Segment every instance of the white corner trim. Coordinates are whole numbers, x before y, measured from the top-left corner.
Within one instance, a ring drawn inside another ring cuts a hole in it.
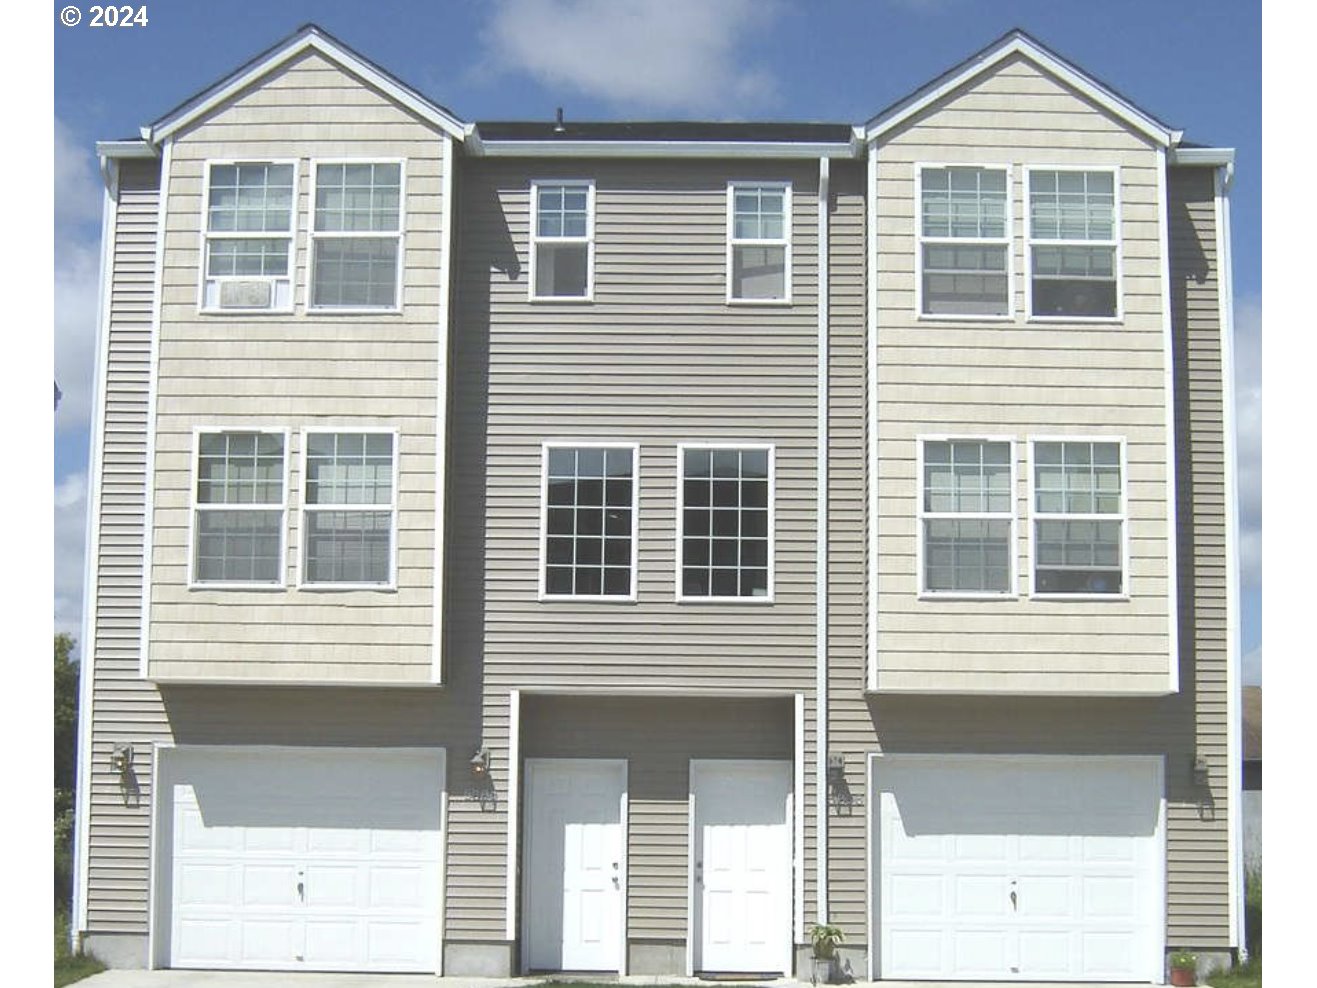
[[[1168,686],[1171,693],[1179,692],[1179,642],[1178,527],[1176,470],[1178,457],[1175,418],[1173,323],[1171,308],[1169,241],[1168,157],[1164,148],[1157,148],[1157,189],[1162,320],[1163,338],[1163,382],[1165,402],[1166,496],[1168,647],[1169,657]]]
[[[816,483],[816,584],[815,588],[816,802],[817,909],[819,924],[828,922],[828,820],[827,816],[828,690],[827,636],[828,624],[828,495],[829,473],[828,445],[829,353],[828,341],[829,319],[829,230],[830,160],[822,156],[819,160],[818,215],[818,293]]]
[[[866,475],[868,490],[867,523],[868,548],[867,639],[866,643],[867,669],[866,685],[868,690],[875,691],[879,688],[878,657],[878,535],[879,506],[877,469],[879,461],[878,457],[877,336],[878,310],[877,274],[879,253],[878,246],[877,192],[878,188],[878,150],[876,142],[868,143],[866,213],[868,229],[867,276],[867,313],[864,356],[867,412],[867,452]]]
[[[1228,913],[1232,944],[1247,956],[1245,913],[1241,907],[1245,894],[1245,868],[1242,852],[1242,644],[1240,618],[1240,585],[1237,440],[1236,429],[1233,294],[1233,282],[1229,195],[1231,163],[1223,163],[1214,173],[1219,328],[1221,336],[1223,434],[1225,477],[1226,629],[1227,690],[1226,705],[1227,731],[1227,783],[1228,795],[1227,834],[1229,873]]]
[[[520,689],[510,689],[509,696],[508,783],[507,806],[507,826],[505,908],[505,937],[510,942],[518,941],[517,853],[519,844],[520,784]],[[525,947],[523,943],[523,962]]]
[[[794,943],[805,943],[805,822],[804,818],[805,798],[805,729],[806,707],[804,693],[796,693],[794,697],[794,727],[793,792],[795,796],[793,807],[793,874],[794,878],[793,889],[794,906],[793,911]]]
[[[446,134],[443,144],[441,222],[443,227],[439,277],[440,287],[436,374],[434,535],[435,543],[433,569],[431,682],[438,685],[444,684],[443,660],[446,547],[446,488],[448,443],[449,353],[452,313],[450,296],[451,286],[452,256],[456,242],[456,235],[453,228],[454,206],[453,202],[455,155],[454,139]]]
[[[330,40],[313,27],[300,32],[262,60],[227,77],[142,131],[144,137],[153,144],[168,140],[173,134],[212,111],[235,94],[308,50],[314,50],[443,131],[451,138],[465,140],[467,126],[444,110],[355,54]]]
[[[103,471],[105,407],[107,399],[109,343],[114,246],[117,224],[118,162],[102,156],[101,167],[106,183],[103,191],[97,327],[98,341],[95,358],[93,410],[87,478],[87,506],[81,639],[79,645],[78,749],[75,796],[76,848],[73,858],[71,948],[76,950],[87,923],[87,881],[89,865],[89,821],[95,662],[95,645],[101,498],[101,479]]]
[[[161,325],[162,321],[162,287],[173,140],[166,140],[162,149],[154,262],[151,330],[145,447],[142,574],[141,605],[139,632],[139,679],[149,679],[149,653],[155,494],[155,458]]]

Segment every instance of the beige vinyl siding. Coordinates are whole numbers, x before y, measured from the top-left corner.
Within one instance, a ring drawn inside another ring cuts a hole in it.
[[[149,742],[167,735],[166,718],[155,689],[138,678],[141,607],[145,450],[158,197],[159,165],[154,161],[127,160],[120,164],[119,190],[109,259],[112,264],[107,359],[104,374],[105,418],[103,422],[99,485],[99,539],[87,549],[96,561],[96,584],[88,589],[88,604],[94,608],[90,650],[93,674],[91,720],[90,782],[87,888],[88,929],[105,933],[146,933],[150,778]],[[137,754],[130,788],[122,791],[118,774],[110,770],[110,756],[116,743],[132,743]]]
[[[628,761],[627,912],[628,940],[686,941],[688,932],[689,771],[691,759],[793,759],[794,719],[792,698],[756,699],[676,697],[649,698],[608,696],[570,697],[522,695],[521,747],[524,758],[616,758]]]
[[[1023,59],[1014,58],[965,85],[878,143],[877,205],[877,469],[878,689],[882,691],[1157,694],[1170,680],[1164,346],[1155,149],[1108,114]],[[1129,600],[1030,600],[1029,439],[1059,435],[1120,436],[1126,440]],[[1016,470],[1016,588],[1020,598],[985,601],[919,599],[917,436],[1013,436]],[[916,317],[916,169],[923,164],[1009,165],[1009,208],[1012,219],[1013,320],[998,323]],[[1034,322],[1026,319],[1026,167],[1075,166],[1118,169],[1122,320],[1117,323]]]
[[[431,679],[433,652],[434,481],[442,229],[443,155],[447,137],[313,51],[299,57],[177,136],[172,149],[163,282],[155,467],[156,491],[152,564],[150,676],[161,681],[248,680],[424,684]],[[302,545],[299,514],[302,428],[392,427],[398,430],[397,590],[307,591],[295,588]],[[187,589],[193,477],[193,430],[197,427],[290,428],[285,590]],[[402,312],[357,315],[309,312],[308,258],[313,159],[404,159]],[[208,159],[257,160],[297,158],[293,283],[295,311],[288,314],[200,314],[198,288],[203,249],[205,164]]]

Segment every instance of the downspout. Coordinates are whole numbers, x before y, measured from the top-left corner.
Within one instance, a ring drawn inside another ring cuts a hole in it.
[[[828,920],[828,828],[827,805],[828,715],[827,653],[828,607],[828,486],[829,479],[828,430],[829,368],[828,363],[829,298],[829,247],[830,159],[819,157],[817,238],[818,243],[817,437],[816,484],[817,500],[816,525],[816,804],[817,892],[817,922],[825,925]]]

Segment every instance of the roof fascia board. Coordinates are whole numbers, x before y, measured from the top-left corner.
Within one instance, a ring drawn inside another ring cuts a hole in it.
[[[1015,36],[970,62],[927,92],[917,91],[887,112],[871,119],[864,127],[866,139],[872,141],[908,120],[968,81],[1015,55],[1022,55],[1082,93],[1163,147],[1169,147],[1181,140],[1182,132],[1169,128],[1098,83],[1070,64],[1023,37]]]
[[[1175,166],[1223,167],[1233,170],[1235,158],[1235,148],[1185,148],[1171,148],[1168,153],[1168,164]]]
[[[308,50],[314,50],[364,80],[425,120],[439,127],[458,141],[465,140],[466,128],[463,123],[378,69],[314,31],[308,31],[244,71],[206,91],[171,115],[156,122],[144,130],[150,143],[158,144],[256,81]]]
[[[534,141],[500,141],[482,140],[480,154],[490,157],[581,158],[787,158],[793,159],[848,158],[856,157],[857,149],[851,142],[839,143],[676,141]]]
[[[159,150],[144,141],[134,140],[98,141],[95,146],[97,155],[104,158],[121,159],[146,159],[159,157]]]

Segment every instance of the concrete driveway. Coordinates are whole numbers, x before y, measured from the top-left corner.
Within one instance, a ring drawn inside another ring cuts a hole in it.
[[[443,978],[427,975],[392,975],[264,972],[181,971],[177,970],[147,971],[118,969],[105,972],[76,983],[87,988],[528,988],[560,980],[586,981],[636,986],[670,985],[713,986],[744,988],[812,988],[808,983],[787,979],[726,982],[713,982],[681,977],[627,977],[583,975],[571,978]],[[1091,984],[1069,982],[1061,984],[1031,982],[1026,985],[1004,982],[980,983],[958,982],[912,982],[885,981],[876,983],[855,982],[848,988],[1122,988],[1111,983]]]

